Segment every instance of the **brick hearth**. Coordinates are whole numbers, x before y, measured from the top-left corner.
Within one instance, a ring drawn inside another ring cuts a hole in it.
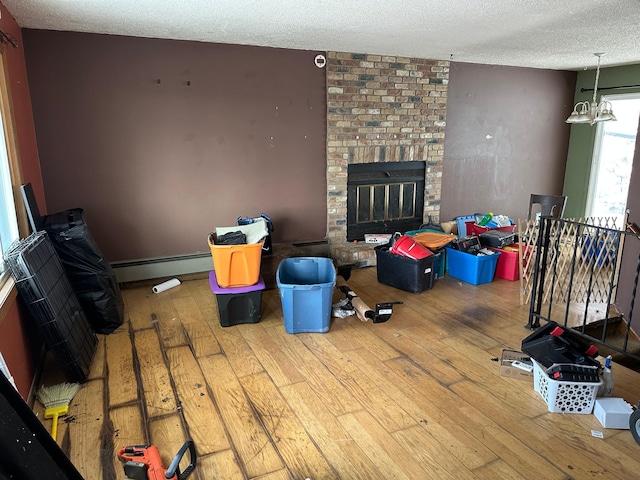
[[[354,243],[352,242],[346,243],[347,242],[331,246],[331,255],[338,265],[353,265],[359,267],[372,266],[376,265],[376,258],[374,248],[376,245],[362,242]]]

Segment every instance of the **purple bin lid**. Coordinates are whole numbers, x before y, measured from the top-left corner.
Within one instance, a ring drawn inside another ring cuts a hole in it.
[[[223,288],[218,285],[216,276],[215,271],[211,270],[209,276],[211,289],[214,294],[237,294],[246,293],[259,290],[265,290],[265,284],[263,279],[260,275],[258,282],[254,285],[239,287]]]

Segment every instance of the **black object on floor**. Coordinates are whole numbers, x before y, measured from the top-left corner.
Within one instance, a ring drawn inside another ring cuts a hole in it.
[[[96,333],[109,334],[124,323],[124,305],[120,289],[113,270],[102,254],[91,234],[84,219],[84,209],[77,208],[50,215],[41,216],[31,185],[30,183],[21,186],[25,204],[33,232],[47,231],[73,289],[91,326]]]
[[[600,363],[595,358],[598,352],[596,348],[588,343],[570,329],[565,329],[554,322],[549,322],[521,341],[521,350],[529,355],[544,367],[548,368],[555,364],[570,364],[599,367]]]
[[[63,451],[53,439],[40,420],[4,375],[0,374],[0,441],[0,450],[3,454],[3,458],[0,464],[0,479],[39,480],[45,478],[49,480],[83,480],[83,478]]]

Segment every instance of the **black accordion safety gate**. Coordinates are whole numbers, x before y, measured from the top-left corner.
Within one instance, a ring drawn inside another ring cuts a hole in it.
[[[637,338],[632,330],[633,314],[640,270],[640,254],[638,254],[633,284],[622,292],[618,280],[620,273],[622,253],[626,243],[636,242],[640,238],[634,224],[626,224],[626,230],[622,230],[564,219],[555,219],[551,217],[542,217],[539,221],[539,230],[533,260],[530,265],[533,270],[533,279],[527,328],[535,329],[541,326],[541,321],[554,322],[572,330],[578,335],[593,342],[634,362],[640,362],[640,351],[631,347],[637,345]],[[627,305],[619,305],[621,311],[613,304],[621,297],[630,299]],[[638,250],[636,244],[629,244],[630,251]]]

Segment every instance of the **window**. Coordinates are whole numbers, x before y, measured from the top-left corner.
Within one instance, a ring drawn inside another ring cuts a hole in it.
[[[14,240],[18,239],[18,229],[15,204],[13,197],[12,185],[4,129],[2,128],[3,134],[0,138],[0,262],[0,273],[4,272],[4,254]],[[4,128],[4,123],[2,119],[4,112],[0,116],[0,126]]]
[[[15,144],[12,111],[8,88],[8,77],[6,72],[5,55],[4,50],[0,49],[0,129],[2,133],[0,137],[0,273],[3,277],[4,267],[4,254],[13,242],[19,238],[19,220],[14,195],[16,186],[21,184],[20,172]]]
[[[621,216],[625,213],[627,200],[637,132],[640,113],[640,93],[632,94],[608,95],[601,98],[610,102],[617,121],[602,122],[597,124],[596,135],[587,203],[587,215],[607,217],[614,216]]]

